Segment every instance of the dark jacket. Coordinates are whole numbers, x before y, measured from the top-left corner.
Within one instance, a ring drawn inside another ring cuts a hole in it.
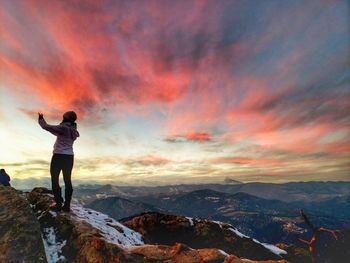
[[[0,184],[4,185],[5,186],[11,186],[9,182],[10,182],[10,178],[8,174],[6,173],[0,173]]]

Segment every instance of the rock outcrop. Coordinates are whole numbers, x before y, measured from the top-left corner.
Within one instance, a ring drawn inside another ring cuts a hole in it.
[[[28,199],[31,204],[39,220],[44,237],[51,249],[48,249],[50,261],[54,262],[66,260],[70,262],[136,262],[137,260],[133,255],[125,253],[123,249],[123,245],[139,245],[143,244],[141,236],[109,218],[100,213],[77,206],[72,205],[72,213],[57,213],[50,211],[49,207],[53,202],[53,198],[50,191],[44,188],[36,188],[28,194]],[[53,244],[50,244],[50,240],[54,240]]]
[[[219,222],[201,219],[189,218],[182,216],[164,214],[154,212],[150,213],[145,213],[141,215],[122,220],[123,224],[136,231],[142,234],[146,244],[154,244],[173,245],[177,242],[186,244],[191,247],[196,249],[205,248],[216,248],[237,256],[257,260],[266,260],[281,259],[286,252],[272,245],[260,243],[256,240],[246,236],[241,233],[231,225]]]
[[[41,235],[40,226],[28,202],[23,194],[10,187],[0,186],[0,262],[12,263],[23,262],[46,262],[46,259],[44,247]]]
[[[216,249],[209,248],[203,249],[192,249],[185,245],[177,242],[174,246],[156,245],[146,245],[138,247],[133,247],[128,249],[129,252],[136,254],[141,255],[145,258],[145,262],[149,262],[180,263],[243,263],[247,262],[252,263],[289,263],[285,260],[271,260],[259,261],[249,260],[244,258],[240,258],[234,255],[227,255],[224,251]]]

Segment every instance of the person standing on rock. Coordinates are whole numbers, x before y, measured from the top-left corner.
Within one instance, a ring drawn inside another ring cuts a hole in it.
[[[10,180],[11,180],[9,175],[6,173],[5,169],[0,169],[0,185],[7,186],[11,186],[10,184]]]
[[[38,122],[41,127],[58,137],[54,145],[53,154],[51,161],[50,169],[52,188],[56,204],[52,205],[51,209],[58,212],[62,210],[66,212],[70,212],[70,206],[73,190],[71,179],[71,174],[74,162],[73,142],[80,136],[77,130],[77,123],[76,125],[77,116],[74,111],[69,111],[64,113],[62,122],[58,125],[51,125],[47,124],[42,113],[38,113]],[[60,186],[59,185],[59,175],[62,170],[63,173],[63,177],[65,185],[65,200],[63,200]]]

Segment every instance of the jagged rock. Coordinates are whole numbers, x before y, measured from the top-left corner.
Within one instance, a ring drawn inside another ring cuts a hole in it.
[[[224,252],[224,251],[216,249],[206,248],[208,249],[198,249],[198,251],[200,255],[205,262],[215,263],[216,262],[223,262],[227,256],[230,256]]]
[[[155,244],[174,245],[176,242],[185,244],[195,249],[206,248],[214,248],[221,249],[229,254],[233,254],[239,257],[247,258],[257,260],[269,260],[282,259],[282,257],[274,253],[261,244],[252,239],[241,234],[230,225],[222,223],[199,219],[190,219],[182,216],[161,214],[162,213],[145,213],[145,214],[122,220],[123,224],[136,231],[142,234],[146,244]]]
[[[40,230],[40,226],[28,202],[23,194],[10,187],[0,186],[0,262],[12,263],[23,262],[47,262]]]
[[[304,248],[298,247],[294,245],[290,245],[282,243],[277,243],[276,246],[286,251],[287,251],[286,259],[293,262],[294,263],[310,263],[311,261],[310,255],[308,250]]]
[[[278,261],[273,260],[255,261],[247,259],[239,258],[235,257],[237,256],[229,255],[231,256],[226,257],[224,261],[224,263],[288,263],[288,261],[284,260],[276,260]]]
[[[289,263],[285,260],[280,260],[254,261],[242,258],[232,255],[228,255],[224,252],[217,249],[192,249],[185,245],[177,242],[174,246],[154,245],[144,245],[144,246],[128,248],[129,253],[133,253],[138,255],[142,255],[145,261],[150,263],[153,262],[176,263],[243,263]]]
[[[155,245],[146,245],[139,247],[130,248],[129,251],[132,253],[142,255],[146,260],[146,262],[175,262],[190,263],[203,262],[202,258],[197,251],[189,248],[185,245],[181,244],[177,244],[173,246]]]

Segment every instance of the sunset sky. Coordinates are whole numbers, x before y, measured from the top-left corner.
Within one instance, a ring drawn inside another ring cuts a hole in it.
[[[75,110],[78,114],[78,129],[81,135],[75,144],[75,164],[72,183],[108,183],[138,185],[221,182],[227,177],[244,182],[258,181],[269,182],[324,180],[350,180],[350,52],[349,2],[345,0],[235,1],[91,1],[0,0],[0,135],[1,141],[0,164],[12,177],[14,183],[48,181],[50,160],[55,137],[40,128],[37,122],[37,112],[42,110],[48,123],[58,124],[66,110]]]

